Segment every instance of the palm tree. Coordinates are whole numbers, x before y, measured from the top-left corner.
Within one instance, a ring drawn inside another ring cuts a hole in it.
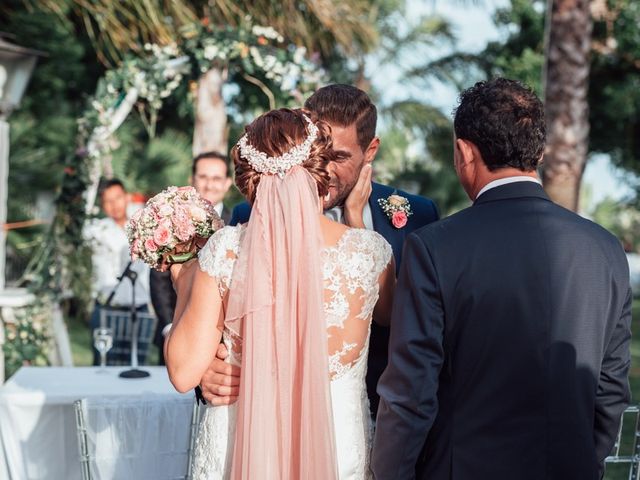
[[[548,138],[543,167],[543,181],[545,189],[553,201],[573,211],[578,210],[580,184],[586,163],[588,149],[589,125],[587,96],[588,92],[590,69],[589,55],[591,47],[592,21],[589,0],[549,0],[547,9],[546,46],[546,63],[543,75]]]

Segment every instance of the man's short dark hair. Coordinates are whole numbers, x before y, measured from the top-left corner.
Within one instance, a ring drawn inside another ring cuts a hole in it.
[[[215,151],[206,151],[208,152],[203,152],[199,154],[193,159],[192,166],[192,175],[195,175],[198,161],[202,159],[214,159],[221,160],[225,164],[226,170],[226,176],[230,178],[229,160],[227,156],[219,152]]]
[[[530,88],[517,81],[501,78],[479,82],[472,87],[462,92],[459,98],[459,105],[454,113],[454,129],[456,138],[470,141],[477,146],[488,169],[492,171],[501,168],[510,167],[529,172],[536,169],[545,148],[546,130],[542,102]]]
[[[320,120],[343,127],[347,127],[354,124],[356,125],[358,144],[364,152],[375,136],[377,118],[377,110],[368,95],[363,91],[354,86],[342,84],[334,84],[320,88],[305,101],[305,108],[316,113]]]
[[[100,180],[98,191],[100,199],[106,190],[115,186],[119,186],[123,191],[127,191],[122,181],[116,178],[106,179],[104,178]]]

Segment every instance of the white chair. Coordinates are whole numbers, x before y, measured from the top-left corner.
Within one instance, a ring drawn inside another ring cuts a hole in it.
[[[640,480],[640,444],[639,440],[640,434],[640,410],[639,406],[630,406],[623,412],[619,429],[612,453],[605,460],[607,471],[604,479],[623,478],[630,480]],[[624,466],[628,472],[623,472],[620,466]],[[613,471],[615,468],[615,476]]]
[[[79,462],[83,480],[129,479],[144,480],[189,480],[191,476],[191,458],[200,410],[193,398],[173,395],[148,395],[139,398],[125,397],[107,399],[91,398],[74,401],[80,455]]]

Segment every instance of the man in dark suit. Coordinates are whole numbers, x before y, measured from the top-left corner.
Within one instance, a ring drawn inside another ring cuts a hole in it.
[[[437,220],[438,213],[434,203],[429,199],[407,193],[385,185],[371,182],[371,165],[378,151],[379,139],[375,135],[377,116],[376,108],[366,93],[353,86],[336,84],[321,88],[305,102],[305,108],[318,114],[319,118],[330,125],[334,149],[340,153],[340,159],[329,166],[330,180],[330,198],[325,200],[325,215],[352,227],[365,228],[377,231],[391,244],[397,266],[401,264],[403,243],[406,236],[414,230]],[[240,371],[216,359],[203,379],[202,386],[205,398],[214,404],[225,404],[236,400]],[[377,410],[378,398],[375,389],[379,377],[386,366],[389,329],[373,323],[372,328],[368,364],[367,385],[373,413]],[[396,228],[378,201],[387,199],[394,194],[404,197],[408,200],[413,214],[408,217],[406,225]],[[245,203],[235,207],[230,225],[247,222],[250,214],[250,206]]]
[[[483,480],[588,480],[601,478],[603,461],[612,448],[620,417],[630,398],[628,383],[631,296],[627,263],[619,241],[601,227],[549,201],[535,173],[545,147],[544,107],[532,91],[515,81],[498,79],[479,83],[463,93],[455,117],[454,162],[459,179],[474,204],[470,208],[414,232],[407,239],[392,315],[389,364],[378,384],[380,401],[371,467],[376,479]]]
[[[226,225],[229,221],[232,213],[223,203],[224,198],[232,184],[228,158],[219,152],[211,151],[200,154],[193,159],[192,167],[191,184],[202,197],[210,201]],[[169,271],[161,272],[151,269],[150,276],[150,291],[152,304],[158,320],[153,343],[159,347],[159,365],[165,365],[163,346],[164,342],[164,336],[163,332],[166,326],[172,322],[176,303],[176,295],[171,280]]]

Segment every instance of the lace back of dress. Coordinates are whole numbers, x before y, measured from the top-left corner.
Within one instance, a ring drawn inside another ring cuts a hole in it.
[[[335,246],[323,249],[324,310],[329,340],[328,344],[329,366],[331,378],[335,379],[344,375],[356,366],[365,365],[367,348],[373,311],[378,298],[379,288],[378,283],[380,275],[388,265],[392,255],[391,247],[379,234],[369,231],[349,228]],[[228,227],[215,234],[199,255],[200,267],[218,280],[219,292],[225,304],[228,294],[235,262],[238,257],[244,227]],[[223,338],[236,360],[241,358],[242,339],[227,329]]]
[[[325,313],[329,337],[330,374],[333,379],[343,376],[357,365],[365,365],[372,316],[379,292],[379,277],[389,263],[392,254],[389,245],[375,232],[351,229],[347,230],[335,247],[325,249],[324,258]]]

